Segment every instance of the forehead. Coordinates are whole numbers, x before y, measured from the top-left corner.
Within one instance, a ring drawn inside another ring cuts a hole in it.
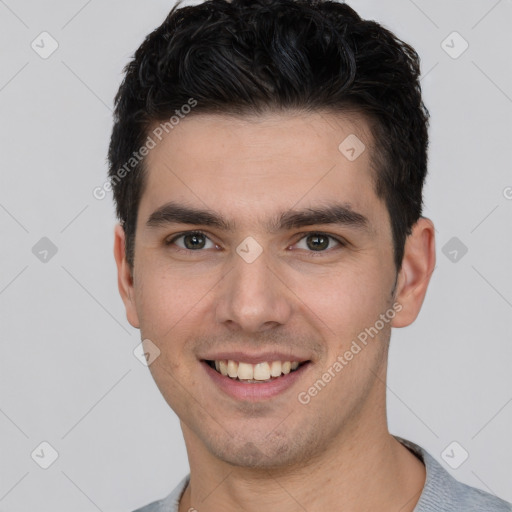
[[[241,228],[245,221],[258,219],[263,227],[266,214],[270,218],[291,208],[315,207],[321,204],[344,203],[370,217],[383,207],[374,190],[374,173],[371,166],[371,149],[373,142],[368,125],[362,117],[322,113],[286,113],[243,118],[230,116],[196,114],[184,119],[161,137],[146,158],[146,181],[140,205],[140,219],[145,221],[155,209],[171,201],[175,201],[233,215]]]

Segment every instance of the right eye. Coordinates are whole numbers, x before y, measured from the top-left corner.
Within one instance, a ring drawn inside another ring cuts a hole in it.
[[[175,236],[165,242],[165,246],[177,245],[178,250],[187,252],[190,251],[198,251],[205,248],[208,239],[212,245],[211,249],[217,246],[208,238],[206,234],[201,231],[188,231]],[[176,242],[181,239],[183,240],[183,245],[176,243]]]

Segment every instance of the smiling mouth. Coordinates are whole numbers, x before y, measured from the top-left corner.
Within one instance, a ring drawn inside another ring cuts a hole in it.
[[[267,383],[278,379],[285,375],[292,373],[305,364],[309,363],[309,361],[300,362],[294,361],[272,361],[253,364],[229,360],[220,360],[216,361],[208,360],[203,361],[220,374],[233,380],[245,383]]]

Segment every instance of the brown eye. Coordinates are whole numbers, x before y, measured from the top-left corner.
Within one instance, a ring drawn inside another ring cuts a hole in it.
[[[170,240],[166,241],[166,245],[175,245],[182,250],[197,251],[206,248],[211,248],[216,247],[214,243],[210,241],[206,234],[196,231],[191,232],[183,233],[175,237]],[[206,247],[208,240],[212,247]],[[177,243],[178,240],[182,240],[182,243]]]
[[[338,246],[344,246],[345,244],[341,241],[337,239],[332,236],[322,233],[309,233],[298,242],[306,241],[300,249],[305,249],[311,252],[327,252],[327,249],[331,248],[333,240]]]

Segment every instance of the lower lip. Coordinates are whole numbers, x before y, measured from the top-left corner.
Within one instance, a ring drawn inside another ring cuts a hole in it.
[[[271,398],[283,393],[291,387],[301,376],[310,364],[309,362],[301,365],[294,371],[268,382],[254,383],[245,383],[223,375],[210,367],[208,363],[200,361],[205,368],[207,373],[216,385],[226,394],[238,400],[253,401],[258,401]]]

